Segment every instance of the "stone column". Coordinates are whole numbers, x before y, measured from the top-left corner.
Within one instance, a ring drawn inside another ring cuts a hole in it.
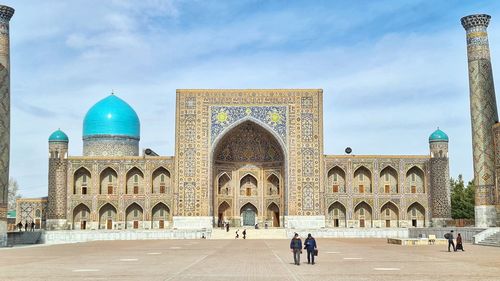
[[[9,166],[10,136],[10,69],[9,62],[10,58],[9,47],[9,22],[14,13],[14,9],[7,6],[0,5],[0,133],[0,217],[0,246],[5,246],[7,241],[7,220],[8,198]]]
[[[461,22],[466,31],[468,62],[472,132],[474,176],[474,182],[476,190],[475,197],[475,221],[477,227],[487,227],[496,225],[496,211],[494,203],[495,170],[494,163],[495,158],[492,127],[498,121],[498,117],[489,49],[487,29],[491,16],[482,14],[480,15],[472,15],[461,18]]]

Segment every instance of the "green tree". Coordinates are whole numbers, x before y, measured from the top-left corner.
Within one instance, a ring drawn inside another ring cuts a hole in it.
[[[452,178],[450,179],[451,195],[451,214],[453,219],[474,219],[474,198],[475,188],[472,181],[468,182],[467,187],[466,188],[461,174],[456,180]]]
[[[9,180],[8,193],[8,209],[11,210],[16,210],[16,199],[21,198],[21,196],[19,193],[19,186],[17,182],[14,178],[11,177]]]

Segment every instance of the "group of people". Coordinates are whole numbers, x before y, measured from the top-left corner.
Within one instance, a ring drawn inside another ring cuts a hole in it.
[[[235,239],[238,239],[239,237],[239,229],[237,229],[235,233],[236,235],[235,234]],[[242,233],[243,237],[241,238],[246,239],[246,229],[244,229]]]
[[[304,244],[304,248],[307,252],[307,256],[308,264],[310,264],[314,265],[315,263],[315,255],[316,257],[318,252],[317,248],[317,244],[315,240],[310,233],[309,233],[307,238],[305,239]],[[290,243],[290,248],[293,254],[294,261],[295,265],[300,265],[300,256],[302,253],[302,241],[300,238],[298,233],[295,233]]]
[[[450,248],[451,246],[456,253],[457,250],[461,250],[464,251],[462,242],[462,238],[460,233],[457,234],[456,243],[456,245],[455,246],[454,239],[453,230],[449,231],[451,232],[445,234],[445,237],[448,241],[448,252],[450,252]]]
[[[25,231],[28,231],[28,228],[30,228],[30,231],[34,231],[35,227],[35,224],[32,220],[30,224],[26,219],[25,223],[24,225],[21,221],[16,225],[20,232],[21,230],[22,232],[23,226]]]

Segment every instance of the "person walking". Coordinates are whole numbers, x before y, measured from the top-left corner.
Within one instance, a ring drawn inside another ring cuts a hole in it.
[[[238,239],[239,237],[239,232],[238,234],[239,230],[240,229],[236,230],[235,234],[236,233],[235,239]]]
[[[34,221],[32,221],[30,227],[31,225],[31,231],[33,232],[35,228],[35,224]]]
[[[24,227],[25,229],[25,233],[28,229],[28,222],[26,219]]]
[[[290,248],[293,254],[294,260],[295,265],[300,265],[300,255],[302,251],[302,242],[300,238],[299,237],[298,233],[295,233],[290,243]]]
[[[454,239],[453,232],[455,231],[451,230],[450,232],[445,234],[445,237],[448,241],[448,252],[450,252],[450,246],[452,246],[454,251],[456,251],[456,249],[453,239]]]
[[[229,232],[229,222],[227,222],[225,226],[226,228],[226,232]]]
[[[304,244],[304,249],[308,250],[307,251],[307,256],[308,264],[310,264],[314,265],[315,263],[314,258],[315,250],[317,250],[317,245],[315,240],[310,233],[309,233],[307,238],[305,239]]]
[[[460,233],[457,234],[456,243],[456,250],[460,250],[464,251],[462,242],[462,238]]]
[[[244,229],[242,233],[243,235],[243,239],[246,239],[246,229]]]

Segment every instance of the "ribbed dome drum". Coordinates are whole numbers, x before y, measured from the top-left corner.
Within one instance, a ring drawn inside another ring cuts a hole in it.
[[[84,156],[134,156],[138,155],[138,148],[140,137],[140,121],[134,109],[127,103],[113,94],[101,100],[91,107],[84,118],[83,127]]]

